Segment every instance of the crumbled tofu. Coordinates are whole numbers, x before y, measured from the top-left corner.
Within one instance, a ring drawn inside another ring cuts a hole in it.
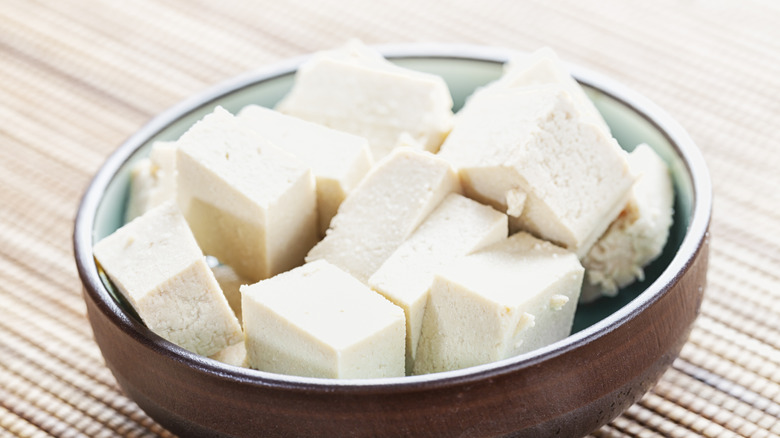
[[[290,153],[310,167],[316,179],[320,231],[323,236],[339,206],[349,192],[358,184],[371,168],[373,164],[368,142],[365,138],[332,129],[256,105],[249,105],[241,110],[237,117],[239,121],[250,127],[277,146]]]
[[[408,239],[384,262],[380,268],[369,280],[369,286],[403,309],[406,317],[406,365],[407,373],[411,373],[429,290],[436,271],[459,257],[506,238],[508,233],[508,225],[507,216],[487,206],[483,205],[457,194],[449,194]]]
[[[343,271],[324,261],[316,261],[250,286],[242,286],[244,329],[245,327],[248,365],[253,368],[276,373],[325,378],[367,378],[404,376],[405,321],[402,310]]]
[[[349,195],[341,205],[324,239],[315,246],[306,257],[307,261],[324,259],[344,270],[365,283],[441,201],[450,193],[459,192],[460,188],[456,175],[448,163],[427,152],[421,152],[408,148],[400,148],[377,165]]]
[[[415,375],[458,369],[499,360],[545,346],[568,336],[571,329],[584,271],[575,254],[521,232],[484,249],[461,258],[439,271],[433,283],[424,316],[414,369]]]
[[[236,317],[240,323],[242,319],[240,286],[253,283],[251,281],[238,275],[230,266],[224,265],[218,265],[211,268],[212,272]]]
[[[311,171],[304,163],[265,140],[251,129],[238,122],[230,113],[219,107],[183,134],[178,141],[177,168],[177,200],[200,246],[204,252],[231,266],[239,275],[255,281],[266,278],[300,265],[306,253],[315,243],[318,237],[317,206],[315,184]]]
[[[509,60],[504,69],[504,73],[500,79],[482,88],[468,99],[477,99],[486,93],[495,91],[500,92],[511,89],[550,84],[558,85],[569,94],[580,116],[583,120],[596,125],[609,134],[610,129],[593,103],[588,97],[581,86],[571,75],[566,67],[553,50],[549,48],[542,48],[529,55],[517,56]]]
[[[194,353],[208,356],[242,340],[241,328],[219,287],[184,219],[171,200],[147,212],[100,241],[94,247],[95,258],[119,291],[129,302],[149,329],[166,339]]]
[[[247,362],[247,352],[245,343],[243,341],[227,347],[209,357],[220,362],[239,367],[248,367]]]
[[[614,139],[593,124],[582,122],[568,93],[559,86],[550,85],[507,90],[501,93],[489,93],[469,103],[456,117],[455,126],[438,155],[451,163],[458,170],[466,195],[510,214],[510,228],[524,230],[565,247],[582,257],[620,212],[627,202],[634,179],[629,170],[625,154]]]
[[[374,160],[380,160],[396,147],[403,137],[410,137],[425,150],[435,152],[452,127],[452,100],[446,82],[438,76],[402,68],[384,59],[379,53],[357,41],[353,41],[340,49],[319,53],[298,68],[293,89],[277,106],[278,111],[364,137],[369,140]]]
[[[131,170],[130,191],[124,222],[128,222],[149,210],[167,201],[175,199],[176,193],[176,142],[157,141],[153,143],[148,157],[139,160]]]
[[[644,278],[643,268],[660,255],[666,243],[673,217],[674,193],[670,174],[664,161],[647,144],[641,144],[629,155],[628,160],[631,170],[640,177],[633,188],[633,195],[625,211],[615,220],[592,248],[582,262],[586,269],[585,281],[580,301],[585,302],[591,301],[602,295],[615,296],[619,289]]]

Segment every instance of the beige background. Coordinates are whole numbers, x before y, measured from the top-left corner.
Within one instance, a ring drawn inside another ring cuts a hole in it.
[[[780,424],[780,199],[780,2],[723,0],[605,1],[358,1],[222,1],[1,0],[0,5],[0,435],[113,436],[168,435],[120,392],[92,340],[73,260],[70,236],[78,200],[92,175],[110,152],[154,115],[189,96],[230,77],[290,57],[336,46],[355,36],[368,43],[419,42],[475,43],[530,50],[549,44],[566,60],[600,71],[645,94],[677,118],[703,150],[714,180],[715,204],[709,288],[689,344],[656,388],[619,418],[595,433],[599,436],[778,436]]]

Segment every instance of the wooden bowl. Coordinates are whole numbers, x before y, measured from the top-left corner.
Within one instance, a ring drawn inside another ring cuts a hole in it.
[[[290,89],[297,66],[307,58],[301,57],[231,80],[180,104],[152,120],[108,158],[85,193],[74,226],[74,248],[90,322],[106,363],[127,395],[160,424],[182,436],[410,436],[419,437],[474,436],[580,436],[594,430],[619,415],[651,388],[679,353],[698,314],[705,287],[708,249],[708,230],[712,200],[711,184],[702,155],[687,134],[669,115],[647,99],[605,77],[573,65],[570,69],[600,109],[622,147],[629,149],[642,142],[650,144],[670,165],[676,193],[674,222],[664,254],[647,269],[647,279],[621,291],[619,297],[579,306],[572,335],[543,349],[482,366],[423,376],[366,380],[334,380],[288,376],[229,366],[184,350],[151,333],[128,308],[98,270],[92,255],[92,244],[121,226],[127,195],[130,165],[146,154],[152,141],[174,139],[218,104],[233,112],[250,103],[272,106]],[[456,45],[400,45],[379,47],[386,56],[400,65],[441,75],[450,86],[457,109],[476,87],[500,76],[502,65],[514,52],[502,49]]]

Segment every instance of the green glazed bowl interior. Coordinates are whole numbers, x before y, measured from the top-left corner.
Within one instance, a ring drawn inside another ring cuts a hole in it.
[[[577,333],[603,320],[628,304],[654,283],[669,265],[680,247],[690,223],[694,201],[693,187],[684,162],[668,137],[647,118],[628,103],[589,83],[585,74],[577,75],[577,69],[573,67],[574,72],[609,125],[614,136],[623,149],[630,151],[639,143],[648,143],[670,166],[675,190],[674,218],[669,238],[662,255],[645,269],[645,279],[623,288],[617,297],[601,299],[578,307],[572,333]],[[175,140],[194,123],[219,105],[234,113],[250,103],[272,108],[292,87],[294,70],[289,70],[264,80],[244,84],[223,95],[208,99],[160,128],[149,132],[146,138],[121,166],[108,185],[96,213],[92,238],[95,243],[124,224],[124,214],[128,196],[130,169],[137,160],[147,155],[151,144],[158,140]],[[409,55],[393,57],[392,61],[404,67],[439,75],[445,79],[452,93],[455,112],[461,107],[468,96],[478,87],[498,78],[501,74],[503,57],[490,59],[480,50],[481,57],[455,56],[423,56]],[[104,285],[124,310],[132,314],[132,310],[105,278]]]

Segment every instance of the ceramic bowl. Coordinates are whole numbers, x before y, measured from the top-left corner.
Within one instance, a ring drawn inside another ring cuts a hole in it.
[[[712,199],[711,184],[703,158],[685,131],[665,112],[645,98],[610,79],[576,66],[569,66],[606,119],[620,145],[628,150],[645,141],[669,163],[676,191],[674,222],[668,243],[661,257],[647,269],[647,279],[623,290],[618,297],[579,306],[572,335],[545,348],[486,365],[430,375],[366,380],[334,380],[288,376],[229,366],[189,352],[166,341],[148,330],[120,299],[98,269],[92,255],[93,244],[122,225],[131,164],[147,153],[152,141],[175,139],[217,104],[233,112],[250,103],[272,106],[290,90],[296,68],[307,57],[301,57],[231,80],[190,99],[156,117],[118,148],[99,170],[84,196],[75,222],[74,239],[75,258],[83,285],[89,320],[106,363],[125,393],[161,425],[182,436],[412,436],[416,437],[483,436],[580,436],[594,430],[619,415],[653,386],[677,356],[698,313],[705,286],[708,249],[707,237]],[[399,45],[378,47],[389,59],[403,66],[440,75],[448,82],[457,109],[474,89],[500,76],[503,63],[516,52],[502,49],[456,45]]]

